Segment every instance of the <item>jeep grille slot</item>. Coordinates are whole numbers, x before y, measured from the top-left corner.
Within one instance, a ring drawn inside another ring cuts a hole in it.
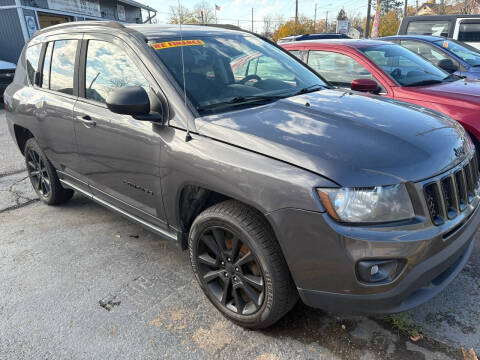
[[[444,221],[444,216],[442,216],[441,206],[442,196],[441,196],[438,188],[438,184],[436,183],[431,183],[425,186],[424,191],[427,205],[432,221],[436,225],[441,225]]]
[[[476,153],[465,166],[460,167],[452,173],[439,179],[431,181],[424,186],[424,193],[425,199],[432,222],[437,226],[442,224],[448,219],[453,219],[459,213],[465,210],[468,203],[472,202],[478,188],[480,179],[478,159]]]

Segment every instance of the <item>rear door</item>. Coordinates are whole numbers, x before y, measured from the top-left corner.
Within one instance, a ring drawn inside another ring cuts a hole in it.
[[[109,94],[116,89],[129,86],[141,86],[150,94],[151,104],[154,104],[155,92],[159,90],[155,81],[133,50],[119,38],[105,34],[85,35],[82,47],[82,61],[79,77],[80,95],[74,111],[75,127],[79,157],[78,176],[89,184],[94,195],[121,209],[163,227],[165,218],[160,185],[160,134],[165,127],[148,121],[135,120],[132,116],[112,113],[106,106],[106,100]]]
[[[70,177],[77,161],[75,137],[73,119],[73,109],[78,95],[78,84],[76,80],[76,63],[78,63],[79,52],[82,34],[71,34],[49,37],[47,42],[43,45],[44,60],[40,62],[41,74],[36,87],[35,102],[34,115],[39,124],[37,136],[40,145],[49,159],[59,172],[60,176]]]

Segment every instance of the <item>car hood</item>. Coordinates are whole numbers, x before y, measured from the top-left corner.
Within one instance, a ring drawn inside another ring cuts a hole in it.
[[[460,106],[465,106],[469,108],[472,106],[480,106],[480,82],[472,80],[458,80],[455,81],[425,86],[409,87],[402,87],[403,91],[408,93],[410,98],[417,99],[421,96],[426,95],[431,97],[426,101],[441,103],[450,101],[454,104]]]
[[[367,96],[335,90],[323,90],[318,92],[282,99],[270,104],[247,109],[196,118],[196,127],[199,134],[209,137],[292,164],[323,176],[343,186],[370,186],[394,184],[401,182],[423,180],[449,169],[463,159],[456,156],[462,148],[467,152],[471,151],[471,143],[460,124],[440,114],[414,105],[373,96]]]

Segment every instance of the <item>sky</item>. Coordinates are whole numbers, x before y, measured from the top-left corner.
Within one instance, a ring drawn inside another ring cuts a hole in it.
[[[260,32],[263,28],[263,17],[270,15],[275,20],[279,14],[286,20],[295,17],[295,0],[219,0],[213,1],[207,0],[211,5],[213,10],[215,4],[221,7],[221,10],[217,12],[218,23],[225,23],[238,24],[244,28],[251,29],[251,10],[253,6],[254,30]],[[340,9],[344,8],[347,14],[354,14],[359,13],[366,16],[368,0],[299,0],[299,15],[304,15],[313,19],[315,10],[315,3],[317,3],[317,19],[325,18],[328,10],[328,17],[329,21],[335,19]],[[178,0],[138,0],[150,6],[158,11],[157,16],[160,22],[164,23],[168,22],[168,15],[170,6],[178,6]],[[192,10],[193,7],[202,0],[181,0],[181,4]]]

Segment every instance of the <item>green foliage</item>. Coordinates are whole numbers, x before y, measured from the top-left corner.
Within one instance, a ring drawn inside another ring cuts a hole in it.
[[[415,324],[413,322],[410,318],[405,315],[401,314],[397,314],[386,317],[382,320],[391,326],[397,331],[409,337],[416,337],[420,335],[420,330],[416,328]]]

